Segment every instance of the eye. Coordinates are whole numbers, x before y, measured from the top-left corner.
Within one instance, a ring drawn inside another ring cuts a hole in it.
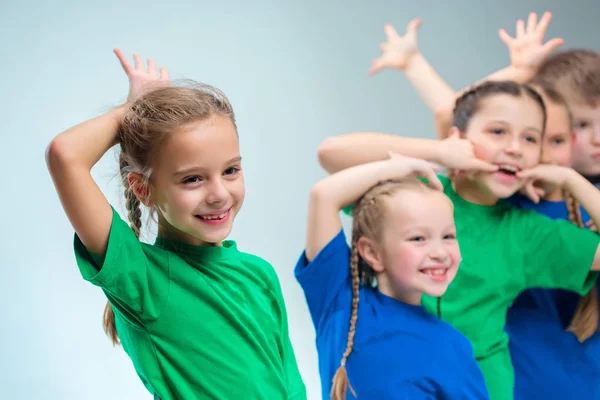
[[[584,129],[584,128],[588,127],[589,123],[586,121],[577,121],[574,125],[575,129]]]
[[[202,178],[199,176],[190,176],[185,178],[184,178],[182,182],[184,184],[193,184],[198,183],[202,181]]]
[[[501,135],[506,132],[504,131],[506,130],[499,128],[494,128],[496,129],[491,129],[490,132],[491,133],[495,135]]]
[[[444,239],[447,240],[455,240],[456,238],[456,234],[452,233],[453,234],[448,234],[444,236]]]
[[[556,138],[551,141],[552,146],[553,145],[560,145],[566,142],[564,138]]]
[[[533,143],[537,143],[537,138],[533,136],[526,136],[525,139],[527,142]]]
[[[224,171],[224,175],[234,175],[238,173],[241,169],[238,167],[229,167]]]
[[[409,239],[409,241],[421,242],[425,241],[425,237],[423,236],[414,236]]]

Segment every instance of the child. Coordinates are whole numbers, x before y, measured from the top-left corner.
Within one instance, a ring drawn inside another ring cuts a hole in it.
[[[595,377],[600,370],[600,338],[593,337],[598,327],[598,299],[596,285],[582,299],[576,294],[559,290],[536,289],[525,291],[515,302],[508,315],[507,329],[510,337],[510,348],[516,375],[515,397],[526,399],[536,396],[560,398],[600,397],[600,388]],[[551,16],[548,12],[537,25],[536,15],[531,13],[526,34],[522,20],[517,23],[517,38],[511,38],[501,29],[501,36],[511,51],[512,65],[503,72],[511,71],[514,78],[527,79],[527,73],[515,74],[525,63],[529,70],[535,72],[534,85],[542,95],[547,108],[548,120],[542,146],[542,162],[570,167],[572,143],[584,143],[573,156],[583,161],[575,168],[584,173],[592,158],[587,155],[594,153],[593,107],[600,96],[600,56],[593,52],[581,50],[572,50],[551,56],[539,66],[539,60],[543,60],[562,40],[554,39],[542,46],[542,40]],[[377,70],[390,67],[402,69],[432,109],[441,109],[455,95],[419,53],[416,44],[416,27],[414,20],[409,26],[404,37],[399,37],[391,27],[387,26],[388,41],[384,46],[384,54],[373,63]],[[521,195],[511,197],[511,202],[518,207],[531,209],[555,219],[567,219],[579,226],[595,229],[593,222],[571,195],[559,188],[549,191],[539,203]],[[584,128],[579,141],[575,141],[572,133],[572,120],[565,97],[552,88],[556,84],[575,107],[587,107],[589,117],[578,125]],[[439,119],[441,114],[437,113],[439,127],[444,125]],[[564,331],[568,328],[577,336]]]
[[[105,313],[105,326],[114,343],[120,340],[147,389],[162,400],[205,398],[232,399],[248,398],[275,399],[304,399],[306,395],[289,338],[286,311],[276,273],[267,262],[255,256],[238,251],[235,242],[225,240],[242,205],[245,192],[235,119],[230,103],[222,92],[207,85],[169,87],[168,71],[162,67],[158,73],[154,60],[148,59],[147,69],[140,55],[135,55],[135,66],[131,66],[120,50],[115,51],[130,81],[129,97],[126,104],[101,116],[78,125],[58,135],[47,148],[47,163],[65,211],[75,230],[75,255],[83,278],[102,288],[110,303]],[[117,142],[120,146],[120,173],[125,189],[130,228],[111,207],[91,176],[90,169]],[[141,225],[140,202],[157,213],[158,236],[154,245],[138,242]]]
[[[455,229],[452,203],[441,191],[441,185],[434,173],[435,166],[421,160],[392,155],[389,159],[350,168],[332,175],[315,185],[310,195],[306,249],[297,264],[295,274],[304,291],[316,331],[323,399],[341,400],[346,398],[346,387],[359,399],[488,399],[485,384],[467,339],[448,324],[427,313],[421,305],[421,295],[442,296],[456,273],[460,259]],[[339,215],[341,209],[357,201],[354,216],[351,248],[346,242]],[[420,175],[428,178],[434,189],[411,176]]]
[[[490,395],[493,400],[513,398],[514,377],[508,347],[508,338],[504,330],[507,309],[520,292],[535,287],[561,288],[585,295],[593,285],[596,275],[589,276],[590,269],[600,270],[599,237],[564,221],[553,221],[532,211],[515,208],[500,200],[510,197],[522,187],[541,182],[566,189],[588,210],[593,220],[600,221],[600,193],[585,179],[569,168],[538,164],[546,119],[543,101],[532,88],[511,82],[486,82],[464,93],[457,101],[454,113],[454,125],[449,138],[442,141],[422,139],[408,139],[381,134],[357,133],[327,139],[320,149],[320,158],[330,173],[358,164],[384,158],[385,152],[392,151],[408,156],[433,160],[449,168],[468,171],[457,175],[452,180],[441,178],[445,192],[454,203],[458,237],[463,258],[460,272],[444,296],[437,299],[424,295],[423,302],[427,309],[454,325],[472,341],[475,355],[484,374]],[[483,163],[489,167],[486,172]]]
[[[551,56],[541,65],[535,79],[544,83],[553,85],[560,94],[565,97],[573,115],[576,138],[573,147],[572,167],[600,187],[600,53],[589,50],[575,49],[558,53]]]

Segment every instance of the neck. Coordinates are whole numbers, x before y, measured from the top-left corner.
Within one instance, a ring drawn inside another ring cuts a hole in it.
[[[180,230],[175,227],[169,223],[159,214],[158,228],[158,232],[157,236],[164,239],[176,241],[184,243],[189,245],[196,246],[203,246],[207,247],[222,246],[222,242],[212,243],[206,242]]]
[[[385,273],[377,275],[377,289],[383,294],[389,297],[395,298],[395,299],[407,304],[418,306],[422,305],[421,304],[422,293],[418,291],[414,290],[409,290],[405,288],[398,288],[393,286]]]
[[[454,190],[460,197],[469,202],[480,205],[487,206],[491,206],[497,204],[499,200],[499,198],[488,191],[467,176],[459,176],[452,180]]]

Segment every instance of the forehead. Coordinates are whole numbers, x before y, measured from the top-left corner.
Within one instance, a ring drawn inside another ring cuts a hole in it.
[[[171,170],[194,167],[202,167],[209,168],[213,166],[221,167],[221,164],[234,157],[239,155],[239,143],[236,129],[232,121],[226,117],[217,115],[205,120],[191,123],[168,136],[159,150],[156,157],[157,168]]]
[[[571,124],[567,107],[565,105],[557,104],[551,101],[545,99],[546,108],[547,112],[547,125],[546,127],[547,133],[569,133],[571,129]]]
[[[596,101],[595,104],[573,103],[570,107],[573,114],[574,118],[578,118],[595,119],[600,120],[600,101]]]
[[[481,100],[479,104],[479,109],[472,119],[474,123],[484,124],[493,121],[501,121],[517,127],[526,128],[532,128],[540,130],[543,128],[543,112],[539,104],[533,99],[526,95],[515,96],[507,94],[497,94]]]
[[[433,227],[446,226],[454,222],[454,211],[452,202],[446,195],[441,192],[434,191],[408,190],[401,190],[386,200],[386,204],[389,218],[385,218],[397,229],[405,229],[416,224],[429,226]]]

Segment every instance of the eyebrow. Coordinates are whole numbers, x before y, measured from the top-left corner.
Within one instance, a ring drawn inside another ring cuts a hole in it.
[[[193,166],[195,167],[191,167],[177,171],[172,175],[177,176],[182,176],[190,174],[199,170],[201,170],[204,168],[197,166]],[[229,165],[241,162],[242,158],[241,156],[236,156],[225,162],[224,165]]]

